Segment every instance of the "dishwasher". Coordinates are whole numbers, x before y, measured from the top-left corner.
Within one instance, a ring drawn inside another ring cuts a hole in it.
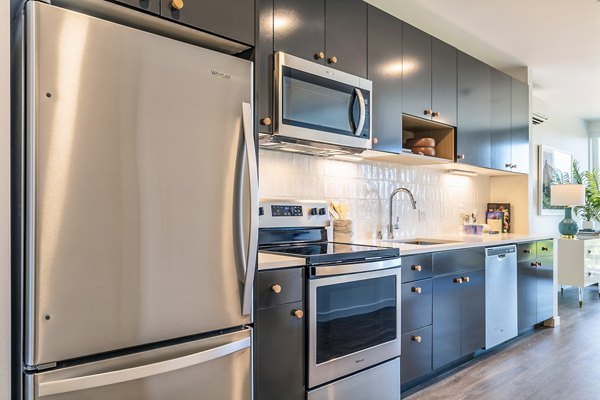
[[[485,312],[486,334],[486,350],[517,336],[518,332],[517,287],[517,271],[516,248],[515,244],[506,246],[486,248],[485,271]]]

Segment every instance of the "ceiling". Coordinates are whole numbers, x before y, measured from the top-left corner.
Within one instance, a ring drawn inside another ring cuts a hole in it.
[[[478,58],[499,69],[512,74],[527,67],[533,83],[533,95],[556,107],[585,120],[600,120],[600,0],[492,0],[484,1],[462,0],[365,0],[370,3]]]

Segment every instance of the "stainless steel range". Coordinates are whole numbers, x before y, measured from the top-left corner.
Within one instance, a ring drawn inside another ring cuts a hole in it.
[[[307,356],[307,381],[308,399],[342,398],[347,399],[375,398],[380,399],[398,399],[400,392],[399,370],[400,342],[400,281],[400,261],[398,249],[340,243],[328,241],[328,228],[330,224],[326,201],[314,201],[264,200],[260,203],[259,238],[259,247],[261,251],[304,258],[307,271],[306,295],[308,315],[306,340]],[[373,373],[377,376],[377,384],[373,385]],[[369,390],[369,397],[365,397],[365,390]]]

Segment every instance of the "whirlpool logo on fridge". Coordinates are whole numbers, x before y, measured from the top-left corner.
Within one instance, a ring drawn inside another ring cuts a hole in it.
[[[210,71],[212,76],[222,79],[225,79],[230,80],[232,77],[232,75],[228,73],[226,73],[219,71],[211,69]]]

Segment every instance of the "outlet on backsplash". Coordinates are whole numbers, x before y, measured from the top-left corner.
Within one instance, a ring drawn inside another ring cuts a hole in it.
[[[260,154],[260,197],[324,199],[349,204],[348,219],[353,220],[356,239],[376,239],[378,231],[387,231],[389,207],[389,197],[395,188],[404,187],[412,191],[419,209],[414,211],[405,195],[397,195],[394,201],[394,221],[399,217],[399,229],[394,233],[397,238],[432,234],[459,233],[462,228],[456,217],[464,210],[476,210],[482,216],[489,201],[489,176],[470,177],[449,175],[442,170],[418,166],[407,166],[379,161],[350,162],[261,149]]]

